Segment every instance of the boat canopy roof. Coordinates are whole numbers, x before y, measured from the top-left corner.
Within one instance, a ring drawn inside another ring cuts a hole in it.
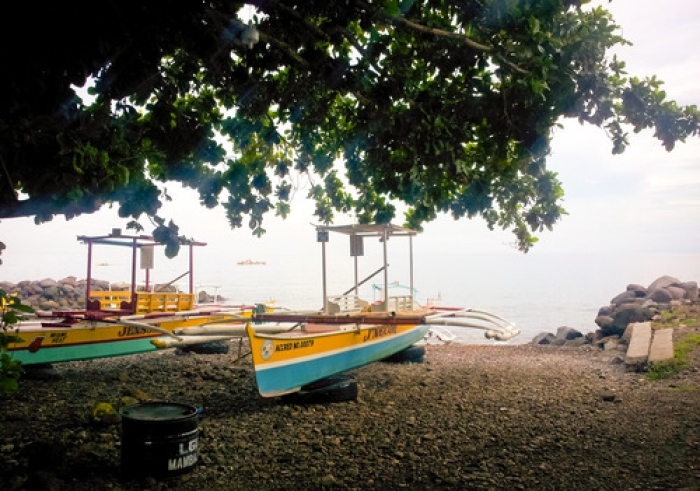
[[[93,236],[85,236],[83,235],[77,236],[77,240],[84,243],[104,244],[139,248],[147,246],[165,245],[156,241],[153,236],[145,235],[128,235],[122,234],[121,229],[113,229],[111,233],[107,235]],[[183,238],[179,238],[180,245],[206,246],[206,243]]]
[[[418,231],[388,223],[386,224],[362,224],[340,225],[316,225],[316,231],[324,231],[335,232],[347,235],[374,236],[383,237],[384,234],[398,236],[409,236],[418,235]]]

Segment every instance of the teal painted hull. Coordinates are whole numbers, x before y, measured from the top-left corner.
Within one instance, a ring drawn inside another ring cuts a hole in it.
[[[157,349],[151,342],[151,338],[139,338],[98,343],[82,344],[65,346],[45,347],[32,354],[29,350],[21,350],[9,352],[14,360],[19,360],[24,365],[53,363],[128,355],[149,352]]]
[[[376,343],[360,344],[331,353],[296,359],[292,359],[270,368],[256,368],[256,379],[261,395],[266,396],[284,394],[298,389],[302,386],[339,373],[360,367],[381,360],[409,347],[424,338],[430,326],[420,325],[410,331],[398,336],[390,337]]]

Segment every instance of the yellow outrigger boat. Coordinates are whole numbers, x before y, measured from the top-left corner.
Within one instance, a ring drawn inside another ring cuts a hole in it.
[[[317,240],[322,244],[323,266],[323,293],[324,307],[318,311],[292,311],[254,312],[252,322],[247,324],[246,333],[250,342],[257,384],[261,395],[265,397],[277,396],[296,392],[331,376],[387,358],[410,347],[428,336],[432,328],[442,331],[440,326],[464,327],[484,329],[487,337],[499,340],[508,340],[521,332],[515,325],[489,312],[471,309],[422,306],[415,302],[413,283],[413,254],[412,239],[419,232],[390,224],[376,225],[316,226]],[[342,295],[327,295],[326,266],[326,246],[331,232],[349,236],[351,256],[355,259],[355,287]],[[389,283],[387,255],[387,242],[393,237],[408,237],[410,246],[410,294],[389,297]],[[364,253],[364,240],[377,238],[383,246],[384,264],[372,275],[359,283],[357,261]],[[384,298],[371,304],[358,296],[358,287],[374,275],[384,271]]]
[[[151,236],[139,235],[122,235],[120,229],[114,229],[110,235],[89,237],[79,235],[78,240],[88,245],[88,260],[86,306],[85,310],[71,310],[40,313],[34,318],[20,323],[16,334],[21,338],[20,342],[11,343],[8,350],[11,356],[25,365],[50,363],[127,355],[156,350],[153,339],[170,338],[177,340],[180,345],[197,344],[231,337],[188,335],[187,328],[249,316],[253,306],[224,306],[210,305],[196,306],[195,301],[193,275],[193,252],[195,247],[207,245],[202,242],[184,240],[180,243],[189,250],[189,270],[171,283],[189,275],[189,293],[150,291],[149,278],[150,267],[146,267],[146,284],[143,291],[137,290],[136,279],[136,264],[137,252],[141,251],[142,266],[152,266],[152,252],[154,247],[161,246]],[[92,291],[92,246],[100,244],[132,247],[132,281],[130,291]]]

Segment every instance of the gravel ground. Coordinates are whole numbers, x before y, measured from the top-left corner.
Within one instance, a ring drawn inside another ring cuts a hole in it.
[[[527,345],[497,346],[429,346],[423,364],[376,363],[351,372],[359,387],[358,400],[331,404],[295,405],[258,396],[249,357],[236,364],[234,348],[228,355],[179,354],[169,351],[111,359],[57,364],[58,379],[24,378],[19,392],[0,398],[0,488],[4,491],[23,489],[70,490],[135,490],[146,489],[217,490],[367,489],[602,490],[700,490],[700,359],[674,379],[647,383],[641,374],[626,372],[618,351],[606,352],[587,346],[577,348]],[[96,402],[108,402],[117,406],[124,395],[202,406],[199,466],[176,479],[128,479],[120,473],[121,424],[94,424],[90,410]]]

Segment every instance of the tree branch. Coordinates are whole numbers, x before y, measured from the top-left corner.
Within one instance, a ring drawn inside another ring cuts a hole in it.
[[[329,40],[330,36],[317,26],[309,21],[296,11],[284,5],[280,2],[274,2],[271,6],[275,9],[281,10],[288,17],[292,17],[299,22],[303,23],[307,30],[314,33],[316,36],[321,38],[325,40]]]
[[[405,19],[397,17],[385,17],[393,25],[399,25],[421,32],[441,37],[455,40],[463,43],[475,50],[491,53],[502,62],[519,73],[528,75],[529,71],[522,68],[507,59],[500,53],[496,53],[493,47],[479,43],[462,34],[455,33],[436,28],[421,25]]]
[[[259,40],[263,42],[268,42],[276,47],[282,51],[299,65],[304,68],[309,69],[311,66],[309,62],[305,59],[296,53],[290,46],[290,45],[273,37],[269,36],[262,31],[258,30],[259,36]]]
[[[53,216],[58,215],[63,215],[70,217],[93,213],[99,209],[105,202],[98,198],[91,202],[72,202],[67,204],[61,205],[51,198],[29,198],[25,200],[15,200],[11,203],[7,203],[0,206],[0,218],[12,218],[29,217],[48,213]]]
[[[425,26],[400,17],[392,17],[386,16],[385,19],[389,21],[392,25],[400,25],[421,32],[459,41],[476,50],[486,52],[493,52],[493,47],[479,43],[469,38],[465,35],[451,32],[436,28]]]
[[[1,154],[0,157],[0,164],[1,164],[4,175],[7,179],[7,183],[8,183],[10,189],[10,193],[14,196],[16,196],[16,191],[14,187],[14,184],[5,163],[5,160]]]
[[[391,16],[374,10],[375,15],[380,15],[385,21],[394,26],[401,26],[416,31],[458,41],[465,44],[475,50],[487,53],[493,53],[493,56],[517,72],[523,74],[527,74],[530,72],[508,60],[502,55],[496,52],[493,46],[486,45],[473,40],[465,35],[447,31],[442,29],[425,26],[401,17]],[[355,0],[355,2],[362,6],[368,12],[374,11],[364,0]]]

